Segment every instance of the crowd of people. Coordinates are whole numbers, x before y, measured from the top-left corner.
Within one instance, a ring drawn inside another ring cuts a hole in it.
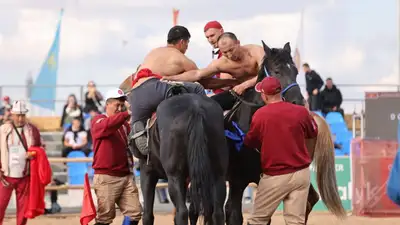
[[[285,221],[295,224],[304,224],[310,175],[309,167],[311,159],[305,146],[305,139],[315,138],[318,131],[316,124],[305,108],[281,101],[282,88],[279,80],[273,77],[265,78],[261,83],[256,83],[258,65],[265,56],[262,46],[250,45],[241,46],[237,37],[232,33],[224,31],[222,25],[216,21],[210,21],[204,28],[205,36],[214,49],[213,54],[217,58],[205,69],[198,69],[194,63],[184,55],[189,44],[190,34],[184,26],[174,26],[168,34],[168,46],[152,50],[139,67],[134,80],[128,80],[126,86],[134,92],[151,93],[160,97],[145,100],[139,99],[127,108],[126,103],[127,97],[123,86],[109,90],[104,99],[93,81],[88,83],[83,106],[79,104],[75,95],[71,94],[68,98],[62,112],[60,127],[64,131],[62,156],[66,158],[71,151],[81,151],[88,155],[93,151],[94,155],[93,165],[94,173],[93,184],[98,199],[96,225],[111,224],[115,216],[115,204],[118,205],[124,215],[130,217],[130,225],[137,225],[141,217],[141,207],[133,172],[133,156],[128,146],[132,128],[135,143],[142,154],[147,154],[144,145],[147,141],[146,136],[134,135],[142,132],[144,128],[143,120],[148,119],[168,93],[169,85],[159,79],[182,81],[191,93],[206,94],[202,85],[191,83],[213,77],[220,78],[216,83],[201,82],[208,89],[213,90],[212,98],[219,103],[224,110],[230,110],[235,100],[228,90],[232,89],[239,95],[250,88],[256,88],[267,105],[258,110],[252,120],[250,130],[245,139],[245,144],[261,150],[263,171],[253,211],[248,224],[267,224],[280,202],[285,201]],[[310,110],[326,113],[333,111],[344,113],[341,108],[342,96],[330,77],[326,80],[325,88],[321,90],[324,84],[322,77],[305,62],[304,67]],[[5,147],[0,146],[1,157],[0,172],[0,199],[4,199],[0,205],[0,223],[4,215],[9,199],[4,182],[17,184],[23,186],[28,182],[18,182],[30,175],[22,173],[32,156],[25,156],[26,152],[21,150],[22,142],[15,145],[15,161],[3,163],[3,152],[14,147],[8,139]],[[35,127],[25,122],[26,107],[24,102],[17,100],[11,108],[9,97],[3,97],[3,106],[0,110],[0,123],[9,120],[25,128],[36,131]],[[26,224],[26,218],[23,213],[25,195],[19,186],[14,186],[17,191],[17,203],[18,225]],[[279,129],[280,138],[267,132],[271,126],[275,129]],[[17,163],[10,171],[3,166],[8,163]],[[42,145],[41,141],[31,141],[27,146]],[[269,150],[283,148],[279,155]],[[36,140],[40,134],[33,132],[31,138]],[[265,143],[274,143],[275,148],[266,147]],[[271,161],[271,157],[282,163],[276,165]],[[164,57],[164,65],[157,61]],[[293,129],[288,130],[288,122]],[[244,63],[248,66],[237,67]],[[248,53],[249,58],[243,57]],[[56,179],[53,184],[58,184]],[[131,128],[129,121],[133,124]]]
[[[344,118],[344,111],[341,107],[343,100],[341,91],[337,87],[333,82],[332,78],[327,78],[325,83],[325,87],[322,89],[324,82],[321,77],[316,71],[311,69],[309,63],[304,63],[303,67],[305,74],[306,84],[306,88],[310,110],[315,111],[321,111],[325,115],[330,112],[337,112],[341,113]]]

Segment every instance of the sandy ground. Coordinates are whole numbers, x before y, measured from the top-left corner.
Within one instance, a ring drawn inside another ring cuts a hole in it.
[[[327,213],[312,213],[308,225],[319,225],[321,224],[328,225],[391,225],[400,224],[400,218],[375,218],[363,217],[349,216],[345,221],[339,221],[332,216]],[[68,216],[58,217],[53,216],[51,217],[47,217],[43,216],[35,219],[28,222],[28,225],[52,225],[56,224],[61,225],[75,225],[79,224],[79,219],[78,215],[75,216],[69,215]],[[173,225],[172,218],[173,220],[172,214],[155,214],[155,225]],[[273,218],[273,225],[285,225],[283,217],[281,213],[276,213]],[[3,225],[15,225],[15,218],[5,219]],[[122,224],[123,216],[118,216],[113,223],[114,225],[118,225]],[[245,217],[249,216],[245,213]],[[90,223],[94,225],[94,222]]]

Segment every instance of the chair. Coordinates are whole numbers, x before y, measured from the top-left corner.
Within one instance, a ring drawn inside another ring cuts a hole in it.
[[[343,116],[338,112],[330,112],[325,116],[326,120],[329,124],[340,123],[345,123]]]
[[[87,169],[88,175],[90,179],[93,178],[94,174],[94,169],[93,171],[92,166],[93,162],[88,162],[87,165]],[[88,156],[89,158],[93,158],[94,156],[93,150],[92,152],[90,152]]]
[[[81,162],[67,162],[67,167],[69,182],[69,184],[74,185],[83,185],[84,183],[84,176],[87,171],[87,163]],[[73,151],[68,154],[67,158],[84,158],[86,157],[84,153],[80,151]]]
[[[339,133],[344,133],[348,132],[348,129],[346,124],[344,123],[335,123],[333,124],[329,124],[329,125],[331,132],[336,134]]]
[[[321,111],[313,111],[314,113],[322,117],[324,117]]]
[[[335,134],[336,136],[336,142],[342,145],[342,149],[338,149],[338,152],[340,152],[344,155],[349,155],[350,153],[350,146],[352,138],[352,134],[350,131],[346,130],[346,131],[339,132]]]

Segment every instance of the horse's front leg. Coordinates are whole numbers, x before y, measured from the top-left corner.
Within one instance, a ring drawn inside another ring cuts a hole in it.
[[[141,179],[140,177],[141,188],[143,196],[144,201],[143,210],[143,215],[142,219],[143,225],[153,225],[154,223],[154,214],[153,210],[155,194],[155,189],[158,181],[158,177],[151,172],[147,172],[145,168],[141,169]]]
[[[229,195],[228,201],[225,207],[226,211],[226,224],[229,225],[242,225],[243,223],[242,207],[242,203],[243,193],[248,184],[248,182],[247,181],[243,181],[239,179],[235,179],[234,183],[230,181],[229,184],[230,184]]]
[[[169,176],[168,177],[168,188],[171,199],[176,209],[175,219],[174,220],[176,225],[188,225],[188,210],[186,206],[186,190],[187,192],[186,185],[186,181],[183,177]]]

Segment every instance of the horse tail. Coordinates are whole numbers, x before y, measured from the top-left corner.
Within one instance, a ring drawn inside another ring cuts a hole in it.
[[[212,178],[214,174],[212,170],[211,162],[208,151],[208,140],[206,132],[205,117],[204,119],[205,113],[200,107],[195,107],[195,109],[191,110],[188,122],[188,128],[187,132],[188,136],[188,164],[191,183],[190,190],[192,203],[196,212],[200,214],[200,205],[203,212],[204,220],[205,223],[211,220],[213,211],[214,196],[212,191],[213,189],[213,180]]]
[[[318,189],[322,200],[327,207],[329,211],[338,217],[342,219],[346,217],[346,212],[342,205],[338,190],[336,176],[335,165],[334,144],[332,139],[331,132],[327,123],[323,118],[318,115],[314,115],[314,118],[318,126],[318,133],[317,140],[315,148],[314,156],[315,164]]]

